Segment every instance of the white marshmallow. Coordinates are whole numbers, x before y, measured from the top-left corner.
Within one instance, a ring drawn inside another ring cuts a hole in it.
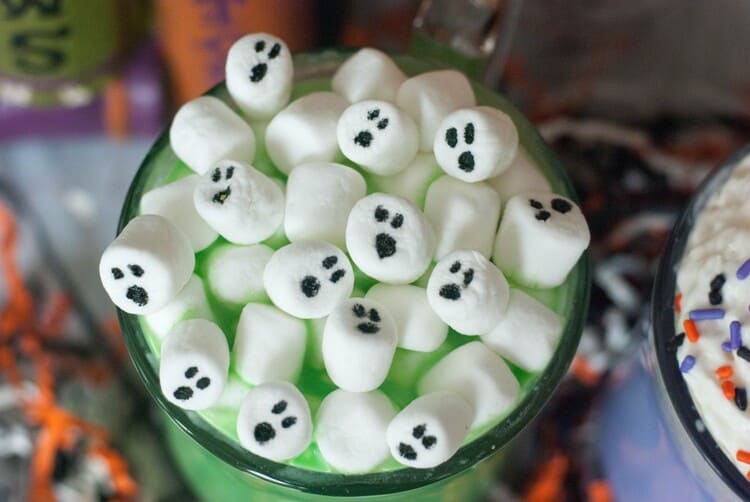
[[[433,150],[438,163],[447,174],[467,182],[483,181],[501,173],[509,167],[517,152],[519,139],[516,128],[509,116],[497,109],[488,107],[462,108],[443,118],[434,138]]]
[[[276,251],[268,262],[264,272],[264,284],[267,294],[275,305],[291,315],[304,319],[320,318],[326,316],[341,302],[352,294],[354,283],[354,274],[349,260],[340,249],[324,241],[309,240],[294,242]]]
[[[260,244],[246,246],[226,245],[212,251],[206,266],[206,275],[209,288],[220,300],[236,304],[243,304],[267,300],[263,283],[263,272],[273,253],[270,247]]]
[[[286,191],[286,207],[284,225],[286,234],[291,243],[298,240],[315,239],[324,240],[342,248],[345,246],[345,233],[347,217],[355,203],[366,195],[366,184],[364,178],[355,170],[340,164],[320,162],[300,165],[294,168],[288,177]]]
[[[500,174],[487,180],[488,184],[493,187],[500,197],[502,203],[504,204],[511,198],[519,193],[540,191],[547,192],[551,192],[551,186],[540,170],[535,164],[527,152],[519,146],[516,156],[507,169]]]
[[[424,395],[439,391],[454,392],[460,396],[471,406],[474,411],[471,427],[477,427],[497,418],[512,408],[521,393],[519,383],[504,361],[483,344],[477,341],[465,344],[455,349],[438,362],[422,377],[418,387],[420,395]]]
[[[275,461],[284,461],[294,458],[306,450],[311,440],[313,427],[309,405],[299,390],[292,384],[285,382],[269,382],[253,388],[247,394],[240,407],[236,427],[240,444],[254,454]]]
[[[463,74],[454,70],[441,70],[421,74],[406,80],[398,90],[396,101],[399,107],[407,112],[415,121],[420,131],[420,150],[424,152],[432,151],[436,132],[442,120],[450,113],[457,109],[475,106],[476,102],[473,90],[469,82]]]
[[[226,339],[220,328],[212,322],[204,319],[194,319],[180,322],[173,327],[162,345],[159,368],[160,385],[162,392],[168,401],[184,409],[191,410],[199,410],[210,408],[219,400],[226,384],[229,365],[229,351]]]
[[[361,473],[371,471],[387,459],[390,453],[386,439],[386,429],[396,413],[396,409],[382,392],[354,393],[338,389],[326,396],[319,407],[317,414],[315,435],[320,452],[327,463],[337,470],[346,473]]]
[[[266,149],[271,159],[279,170],[287,174],[297,165],[316,161],[329,162],[335,161],[340,155],[336,138],[336,129],[339,118],[348,105],[346,100],[332,92],[316,92],[304,96],[294,101],[274,117],[267,126],[265,138]]]
[[[570,271],[575,265],[590,241],[590,233],[585,219],[579,208],[569,199],[555,194],[543,192],[521,193],[510,199],[506,204],[495,242],[493,260],[505,274],[524,285],[537,288],[551,288],[562,284]]]
[[[328,317],[324,330],[322,350],[326,371],[333,382],[342,389],[353,392],[368,392],[380,386],[385,379],[390,368],[398,339],[395,322],[385,307],[374,301],[361,298],[352,298],[339,304]]]
[[[240,376],[248,382],[256,385],[275,380],[296,381],[300,371],[304,357],[306,342],[306,330],[304,322],[288,315],[272,306],[250,303],[243,308],[237,328],[232,354],[235,369]]]
[[[406,199],[388,194],[374,193],[357,202],[349,215],[346,230],[346,242],[349,253],[355,264],[366,274],[380,281],[388,283],[403,284],[414,281],[424,273],[429,265],[433,255],[435,243],[434,235],[431,225],[419,209]]]
[[[448,254],[458,249],[474,249],[489,259],[500,217],[501,201],[496,192],[485,183],[467,183],[449,176],[443,176],[430,185],[425,202],[425,214],[434,227],[437,243],[434,257],[439,260]]]
[[[255,244],[273,235],[282,223],[284,214],[284,194],[282,188],[270,178],[248,165],[232,160],[222,160],[203,175],[194,192],[194,203],[197,211],[203,219],[229,241],[238,244]]]
[[[427,285],[427,295],[429,303],[436,314],[454,330],[465,335],[478,335],[487,333],[500,322],[507,308],[509,293],[509,285],[498,268],[478,252],[471,250],[458,250],[446,256],[435,265]]]
[[[419,153],[407,168],[393,175],[387,176],[372,175],[370,178],[372,183],[373,191],[383,192],[402,197],[408,200],[418,207],[423,208],[428,187],[439,177],[444,174],[437,164],[432,154]]]
[[[164,217],[185,233],[196,253],[208,247],[218,236],[217,232],[206,223],[196,211],[193,201],[193,194],[200,179],[198,175],[190,175],[170,183],[156,188],[144,194],[141,199],[141,214],[156,214]]]
[[[409,115],[394,105],[385,101],[369,100],[350,105],[343,113],[338,122],[336,133],[339,147],[344,156],[370,172],[381,175],[390,175],[403,170],[413,161],[418,151],[419,143],[419,134],[415,123]]]
[[[176,323],[182,320],[198,318],[209,320],[213,320],[213,316],[207,299],[202,281],[198,276],[193,274],[186,284],[172,301],[154,313],[146,315],[144,319],[149,328],[161,339],[165,337]]]
[[[551,358],[563,329],[563,320],[559,315],[537,300],[517,289],[511,289],[507,311],[502,320],[487,334],[481,337],[482,341],[496,353],[523,368],[530,371],[539,371],[543,369]]]
[[[192,246],[187,236],[165,218],[157,215],[143,215],[135,218],[129,222],[119,235],[103,252],[99,265],[100,278],[105,290],[115,305],[128,313],[144,315],[155,312],[173,300],[191,277],[195,262]]]
[[[332,78],[331,85],[334,91],[343,96],[350,102],[354,103],[368,99],[374,99],[395,102],[398,89],[407,78],[389,56],[379,50],[365,47],[361,49],[345,61],[338,69]]]
[[[466,436],[473,418],[473,410],[469,404],[457,394],[452,392],[434,392],[415,399],[390,422],[386,434],[391,454],[398,462],[409,467],[422,468],[431,468],[441,464],[449,459],[458,451]]]
[[[225,66],[227,90],[237,104],[247,116],[256,119],[270,117],[284,107],[289,100],[292,87],[294,72],[291,54],[283,40],[266,33],[255,33],[244,36],[236,41],[229,49]]]
[[[434,312],[429,304],[425,289],[411,285],[391,285],[379,283],[369,289],[365,298],[376,301],[383,305],[393,318],[395,322],[398,335],[398,346],[405,349],[424,352],[430,352],[436,350],[444,341],[448,333],[448,327]]]
[[[219,161],[225,159],[234,159],[244,162],[252,162],[255,152],[255,136],[250,126],[224,103],[217,98],[210,96],[201,96],[183,105],[177,112],[170,127],[170,144],[176,155],[189,167],[201,175]]]

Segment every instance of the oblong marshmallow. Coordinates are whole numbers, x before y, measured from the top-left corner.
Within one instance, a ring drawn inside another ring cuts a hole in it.
[[[476,102],[473,90],[467,78],[460,72],[453,70],[440,70],[420,74],[405,81],[398,90],[396,102],[398,106],[409,114],[415,121],[420,132],[420,150],[424,152],[432,152],[435,135],[443,118],[455,110],[475,106]]]
[[[164,217],[185,233],[189,239],[195,252],[199,252],[209,246],[218,237],[218,233],[200,217],[195,208],[193,201],[193,194],[200,179],[199,175],[190,175],[170,183],[153,189],[143,195],[140,202],[141,214],[156,214]]]
[[[499,195],[502,203],[504,204],[511,198],[519,193],[543,191],[544,192],[552,192],[549,182],[542,173],[531,157],[523,148],[519,146],[516,156],[507,169],[498,175],[487,180],[487,182]]]
[[[563,329],[563,321],[562,317],[534,298],[517,289],[511,289],[507,311],[501,321],[488,333],[481,337],[482,341],[496,353],[523,368],[530,371],[539,371],[543,369],[551,358]]]
[[[331,379],[339,388],[353,392],[368,392],[380,386],[385,379],[391,366],[398,338],[395,323],[387,309],[377,302],[362,298],[352,298],[341,303],[330,313],[325,324],[322,347],[323,358],[326,370]]]
[[[202,176],[194,193],[194,204],[201,217],[227,240],[236,244],[255,244],[273,235],[282,223],[284,214],[284,192],[277,183],[251,166],[232,160],[224,160],[219,162]]]
[[[250,303],[243,308],[237,328],[232,354],[235,369],[242,378],[255,385],[278,380],[295,382],[300,371],[304,357],[306,342],[306,330],[304,322],[288,315],[273,306]]]
[[[277,250],[266,265],[263,278],[266,291],[273,303],[282,310],[294,316],[304,319],[320,318],[326,316],[341,302],[352,294],[354,283],[354,274],[349,260],[339,248],[327,242],[315,240],[307,240],[292,243]]]
[[[448,327],[434,312],[428,303],[426,289],[411,285],[392,285],[380,283],[370,288],[364,298],[376,301],[383,305],[393,318],[395,322],[398,335],[398,346],[405,349],[424,352],[434,351],[443,343],[448,333]]]
[[[213,320],[213,316],[207,299],[202,281],[197,275],[193,274],[174,299],[154,313],[144,316],[144,320],[148,326],[160,339],[165,337],[176,323],[182,320],[196,318]]]
[[[248,116],[254,119],[269,118],[286,105],[291,94],[294,72],[291,54],[283,40],[266,33],[252,33],[240,38],[229,48],[225,68],[227,90],[242,111]]]
[[[454,330],[465,335],[479,335],[487,333],[499,323],[506,311],[509,297],[509,285],[499,269],[476,250],[458,250],[446,256],[435,265],[427,285],[427,295],[429,303],[436,314]]]
[[[135,218],[129,222],[118,236],[104,251],[99,264],[100,279],[105,290],[115,305],[128,313],[144,315],[155,312],[173,300],[191,277],[195,262],[193,249],[187,236],[164,217],[156,215],[143,215]]]
[[[428,187],[438,178],[444,174],[431,154],[419,153],[407,168],[395,174],[387,176],[370,175],[372,191],[388,193],[402,197],[408,200],[418,207],[423,208]]]
[[[345,233],[347,217],[355,203],[366,195],[366,184],[363,176],[353,169],[340,164],[320,162],[300,165],[294,168],[288,177],[286,189],[286,206],[284,224],[286,235],[291,242],[299,240],[313,239],[324,240],[342,248],[345,246]]]
[[[199,410],[210,408],[219,400],[226,384],[229,365],[229,351],[226,339],[220,328],[213,322],[202,319],[193,319],[177,323],[167,336],[162,346],[159,367],[160,386],[163,394],[171,403],[188,410]]]
[[[525,286],[537,288],[551,288],[562,284],[590,242],[590,233],[585,218],[576,204],[562,196],[546,192],[531,192],[520,194],[510,199],[506,204],[495,242],[493,260],[504,273]]]
[[[404,74],[387,54],[373,48],[366,47],[361,49],[344,61],[332,77],[331,84],[333,90],[344,97],[350,102],[354,103],[368,99],[372,99],[395,102],[398,89],[407,78]]]
[[[448,254],[458,249],[474,249],[487,258],[491,256],[494,239],[500,218],[501,200],[495,191],[485,183],[467,183],[449,176],[442,176],[429,187],[425,201],[425,214],[432,224],[436,235],[436,245],[435,258],[439,260]]]
[[[394,105],[386,101],[368,100],[352,104],[343,112],[338,122],[336,134],[340,150],[347,158],[372,173],[383,175],[394,174],[404,169],[414,160],[419,148],[419,137],[416,125],[409,115]]]
[[[348,251],[354,262],[364,273],[382,282],[398,284],[405,284],[415,280],[425,272],[433,256],[435,241],[431,225],[419,209],[406,199],[388,194],[374,193],[357,202],[349,215],[346,230],[346,242]]]
[[[270,382],[255,387],[249,391],[240,405],[236,428],[240,444],[249,451],[259,456],[276,461],[284,461],[294,458],[306,450],[311,440],[313,427],[309,405],[299,390],[292,384],[285,382]]]
[[[177,156],[189,167],[201,175],[222,159],[234,159],[248,163],[252,162],[255,152],[255,137],[251,127],[222,101],[212,96],[201,96],[183,105],[176,114],[170,128],[170,145]]]
[[[274,251],[268,246],[260,244],[245,246],[226,245],[212,251],[207,261],[206,274],[208,285],[214,295],[223,301],[238,304],[262,301],[267,298],[263,283],[263,272]]]
[[[421,379],[418,386],[419,394],[425,395],[438,391],[454,392],[460,396],[471,406],[474,411],[471,427],[476,427],[498,418],[512,408],[521,393],[519,383],[504,361],[483,344],[477,341],[465,344],[453,350],[430,369]]]
[[[365,393],[355,393],[338,389],[327,395],[323,400],[317,412],[315,435],[320,452],[327,463],[337,470],[346,473],[361,473],[370,471],[386,460],[390,454],[386,438],[386,432],[388,425],[397,412],[394,406],[384,394],[377,390]]]
[[[391,454],[395,460],[404,465],[417,468],[431,468],[443,463],[452,457],[460,447],[466,436],[473,418],[473,410],[469,404],[456,393],[439,391],[418,397],[396,415],[389,425],[386,434]]]
[[[435,135],[433,149],[437,162],[447,174],[467,182],[483,181],[499,174],[509,167],[517,152],[519,140],[516,128],[509,116],[498,109],[487,107],[476,107],[456,110],[443,119]]]
[[[340,156],[336,135],[336,129],[339,118],[348,105],[346,100],[332,92],[316,92],[304,96],[294,101],[275,116],[269,123],[266,129],[265,142],[267,152],[277,168],[288,175],[295,166],[305,163],[319,161],[326,162],[334,161]]]

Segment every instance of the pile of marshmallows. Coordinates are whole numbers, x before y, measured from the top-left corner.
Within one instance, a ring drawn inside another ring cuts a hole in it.
[[[184,409],[201,410],[221,403],[231,360],[240,377],[254,385],[242,402],[236,428],[241,444],[255,454],[281,462],[303,453],[311,441],[313,425],[307,400],[293,384],[300,373],[307,343],[305,319],[321,333],[322,364],[338,389],[323,399],[316,417],[316,440],[322,456],[335,470],[360,473],[376,468],[390,454],[404,465],[427,469],[443,463],[457,451],[471,427],[483,425],[507,411],[519,397],[519,383],[499,355],[530,371],[541,370],[549,360],[562,329],[562,319],[540,302],[509,285],[503,274],[528,287],[549,288],[560,285],[589,243],[589,230],[577,205],[551,192],[542,179],[540,191],[515,195],[506,202],[501,222],[501,198],[494,186],[499,175],[520,164],[525,176],[540,177],[518,154],[518,135],[511,118],[495,108],[477,107],[471,85],[456,71],[433,71],[408,79],[384,53],[366,48],[348,58],[332,79],[333,92],[314,92],[287,104],[293,83],[293,62],[284,41],[263,33],[244,36],[230,48],[226,65],[226,85],[236,105],[255,124],[270,118],[265,131],[265,147],[274,165],[288,177],[286,184],[251,166],[256,149],[254,129],[219,98],[203,96],[182,106],[170,129],[171,146],[180,159],[197,173],[148,192],[142,198],[142,215],[133,219],[101,256],[100,278],[113,303],[127,312],[146,316],[147,323],[163,341],[160,362],[161,388],[167,399]],[[418,384],[420,396],[399,412],[378,389],[389,372],[396,348],[427,352],[441,347],[450,327],[458,333],[482,338],[454,349],[427,372]],[[231,355],[225,334],[213,321],[200,278],[194,275],[195,253],[209,246],[219,234],[231,243],[211,253],[205,275],[216,298],[243,306]],[[341,155],[394,189],[369,195],[361,172],[335,162]],[[378,282],[364,294],[354,292],[355,269]],[[275,251],[261,242],[281,235],[292,242]],[[433,181],[431,153],[446,175]],[[421,185],[427,190],[423,206],[416,193]]]

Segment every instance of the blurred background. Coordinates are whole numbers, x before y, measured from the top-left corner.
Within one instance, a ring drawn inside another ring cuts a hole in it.
[[[178,106],[222,79],[226,53],[232,42],[247,32],[268,31],[286,40],[293,52],[336,46],[373,46],[396,52],[412,51],[439,59],[447,49],[464,55],[465,69],[510,98],[538,127],[563,160],[574,179],[594,237],[595,279],[588,324],[570,375],[522,443],[513,466],[498,479],[491,500],[611,500],[615,497],[607,453],[598,448],[596,420],[608,391],[622,380],[622,368],[638,349],[656,260],[677,212],[709,170],[749,139],[750,129],[749,1],[743,0],[465,0],[151,0],[0,0],[0,459],[0,500],[191,500],[160,446],[147,396],[129,364],[111,307],[98,283],[96,264],[105,245],[113,238],[124,193],[147,150]],[[425,36],[440,44],[425,47]]]

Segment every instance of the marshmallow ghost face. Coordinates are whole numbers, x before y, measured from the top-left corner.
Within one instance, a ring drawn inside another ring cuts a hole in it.
[[[237,432],[241,445],[256,455],[276,461],[284,461],[295,457],[304,451],[310,443],[312,432],[312,422],[309,407],[303,395],[292,384],[285,382],[270,382],[256,387],[249,391],[240,408],[237,424]]]
[[[369,276],[386,283],[403,284],[414,281],[425,272],[433,256],[435,244],[434,234],[431,225],[419,209],[406,199],[388,194],[376,193],[362,199],[354,206],[347,221],[346,236],[347,247],[353,260],[359,268]]]
[[[267,294],[277,307],[294,316],[305,319],[319,318],[327,315],[342,301],[351,295],[354,283],[354,275],[348,259],[340,249],[324,241],[304,240],[292,243],[276,251],[269,261],[264,272],[264,284]]]

